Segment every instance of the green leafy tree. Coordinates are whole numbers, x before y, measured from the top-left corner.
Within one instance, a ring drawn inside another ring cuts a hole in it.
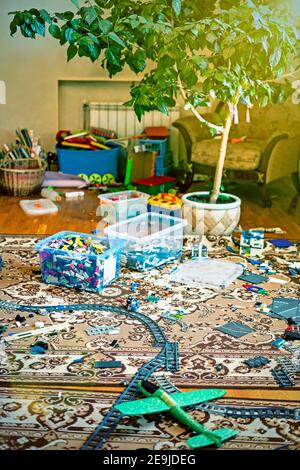
[[[11,36],[19,29],[24,37],[31,38],[45,35],[46,29],[62,45],[67,44],[67,61],[77,56],[90,58],[93,62],[99,60],[102,67],[106,68],[111,77],[122,71],[126,63],[135,74],[147,70],[140,82],[131,88],[131,98],[127,105],[132,105],[139,120],[146,111],[157,110],[167,114],[169,107],[174,106],[179,95],[183,97],[185,104],[199,120],[203,124],[209,127],[212,135],[222,134],[219,157],[210,201],[215,203],[219,195],[225,156],[234,113],[239,101],[251,107],[255,102],[265,107],[270,103],[283,103],[292,91],[288,76],[294,73],[299,63],[299,35],[293,14],[277,0],[143,0],[94,0],[88,1],[71,0],[75,11],[51,13],[33,8],[29,10],[12,12],[14,16],[10,24]],[[224,121],[217,124],[207,121],[197,108],[209,105],[211,96],[224,103],[226,110]]]

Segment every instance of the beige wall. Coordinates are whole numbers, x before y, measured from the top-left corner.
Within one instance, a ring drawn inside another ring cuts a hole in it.
[[[6,105],[0,105],[0,148],[5,142],[9,143],[15,140],[15,128],[24,127],[35,130],[36,134],[40,136],[43,147],[47,150],[53,149],[55,142],[55,134],[60,123],[75,129],[82,126],[81,107],[83,99],[113,101],[116,96],[119,100],[127,99],[130,80],[137,78],[128,70],[123,72],[114,78],[114,88],[109,90],[106,82],[102,83],[94,80],[103,78],[108,79],[107,73],[96,63],[92,63],[86,58],[74,59],[68,64],[66,58],[66,45],[61,47],[58,42],[48,34],[43,38],[35,40],[25,38],[18,32],[14,37],[10,36],[9,24],[11,16],[6,15],[9,11],[29,9],[33,7],[46,9],[50,11],[62,11],[73,9],[70,0],[0,0],[0,80],[4,80],[6,84]],[[116,79],[123,81],[120,85],[115,83]],[[84,84],[79,80],[88,80]],[[73,82],[74,77],[77,81]]]

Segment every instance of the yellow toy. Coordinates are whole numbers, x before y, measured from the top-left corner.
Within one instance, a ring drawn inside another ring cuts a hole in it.
[[[172,217],[177,217],[181,218],[181,213],[182,201],[178,197],[173,194],[165,193],[160,193],[159,195],[153,196],[148,199],[148,212],[157,212],[161,214],[168,215]]]

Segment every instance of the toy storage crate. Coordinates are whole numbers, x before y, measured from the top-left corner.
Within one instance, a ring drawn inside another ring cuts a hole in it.
[[[163,168],[163,169],[156,170],[156,176],[166,176],[170,174],[173,169],[173,165],[172,164],[168,166]]]
[[[108,237],[113,239],[118,238],[125,242],[122,251],[122,257],[121,262],[127,267],[139,271],[146,271],[164,264],[172,262],[181,256],[183,243],[183,228],[187,223],[186,221],[178,218],[162,215],[155,213],[146,213],[134,218],[106,227],[104,231],[108,234]]]
[[[140,139],[139,141],[141,145],[145,145],[147,151],[153,151],[158,153],[160,157],[164,157],[167,151],[167,148],[168,138],[164,139]]]
[[[155,167],[156,171],[160,171],[164,169],[164,168],[168,166],[173,165],[173,153],[170,151],[168,151],[164,157],[158,156],[157,155],[156,160]]]
[[[118,170],[120,151],[120,145],[108,144],[112,148],[109,150],[91,150],[79,149],[81,150],[66,149],[56,145],[57,156],[58,155],[59,170],[64,173],[77,174],[75,175],[82,173],[88,175],[95,173],[102,175],[106,173],[111,173],[117,180],[118,176]]]
[[[40,241],[35,245],[39,253],[42,276],[43,282],[51,284],[85,290],[97,293],[119,277],[121,253],[123,242],[119,239],[109,239],[76,232],[63,231],[55,234]],[[85,254],[72,251],[65,251],[61,249],[56,249],[49,246],[50,242],[63,239],[69,235],[77,235],[84,239],[90,238],[94,241],[100,243],[108,248],[103,253],[98,255],[94,254]]]
[[[135,180],[134,183],[136,185],[138,190],[151,195],[156,195],[159,193],[167,193],[170,189],[174,188],[176,180],[174,177],[164,176],[155,176],[147,178]]]
[[[133,191],[123,191],[99,195],[100,205],[97,214],[108,219],[109,223],[116,223],[139,215],[143,213],[147,212],[147,204],[149,195],[141,192],[132,190]]]

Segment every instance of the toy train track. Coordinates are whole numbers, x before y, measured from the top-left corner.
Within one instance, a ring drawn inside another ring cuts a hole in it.
[[[178,343],[173,343],[168,341],[162,329],[152,319],[141,313],[135,312],[131,312],[122,307],[102,305],[100,304],[74,304],[54,306],[24,306],[3,301],[0,301],[0,308],[40,313],[49,313],[55,311],[70,311],[68,312],[83,310],[100,310],[118,314],[123,314],[130,318],[137,319],[147,327],[154,339],[154,347],[161,347],[161,351],[152,359],[141,367],[124,390],[96,429],[83,446],[81,450],[100,450],[106,442],[111,434],[116,428],[123,415],[115,409],[115,405],[125,401],[129,401],[137,397],[139,393],[137,386],[138,381],[147,379],[158,369],[163,368],[168,371],[173,370],[179,370],[179,360]],[[259,418],[288,418],[300,420],[300,408],[296,409],[269,407],[230,407],[208,403],[203,403],[192,408],[214,414],[237,418],[248,418],[252,419]],[[165,375],[154,376],[158,384],[170,393],[176,393],[178,389]]]
[[[116,405],[124,401],[130,401],[137,397],[140,393],[137,387],[137,383],[142,380],[145,380],[151,376],[156,370],[165,366],[166,358],[169,353],[169,349],[168,345],[171,343],[166,343],[165,345],[158,355],[139,369],[127,387],[118,398],[110,410],[91,436],[83,446],[81,450],[100,450],[116,427],[123,415],[115,409],[115,405]]]
[[[114,431],[123,415],[115,409],[114,405],[118,404],[123,401],[129,401],[135,398],[140,394],[136,384],[141,380],[145,380],[151,376],[157,369],[164,368],[168,371],[173,370],[179,370],[179,355],[177,342],[172,343],[168,341],[162,329],[152,319],[141,313],[129,311],[122,307],[102,305],[100,304],[74,304],[54,306],[25,306],[4,301],[0,301],[0,308],[30,312],[43,313],[49,313],[55,311],[67,311],[71,312],[81,310],[98,310],[125,315],[130,318],[137,319],[147,327],[154,339],[154,347],[161,347],[159,354],[141,367],[134,376],[129,384],[119,397],[97,428],[83,446],[81,450],[100,450],[108,439],[111,433]]]
[[[300,420],[300,408],[290,409],[292,408],[274,407],[230,407],[206,402],[190,408],[199,410],[213,414],[222,415],[226,417],[241,418],[248,418],[252,419],[259,418],[279,418]],[[154,377],[158,385],[163,388],[169,393],[175,393],[181,391],[163,374]]]
[[[136,319],[146,326],[149,330],[154,339],[154,347],[161,347],[168,341],[161,327],[152,319],[141,313],[128,311],[126,308],[122,307],[98,304],[74,304],[51,306],[26,306],[8,302],[6,301],[0,301],[0,308],[11,310],[16,310],[24,312],[39,313],[48,313],[58,311],[71,311],[69,312],[84,310],[106,311],[109,312],[124,315],[132,319]]]

